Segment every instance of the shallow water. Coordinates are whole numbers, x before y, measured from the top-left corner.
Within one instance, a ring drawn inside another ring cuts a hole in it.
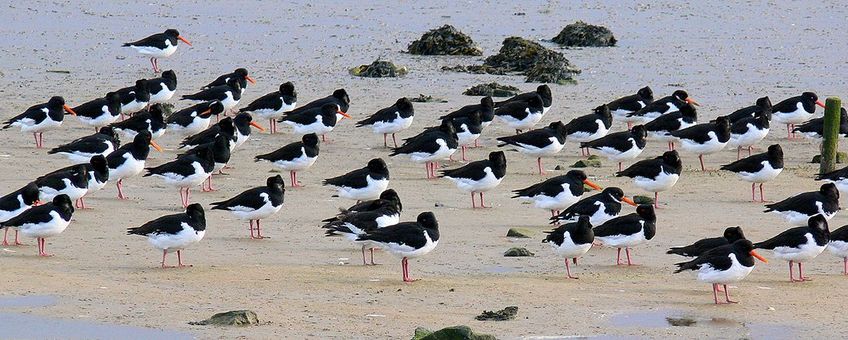
[[[759,323],[747,322],[719,317],[710,317],[702,316],[689,312],[668,309],[668,310],[637,311],[617,314],[610,317],[609,322],[613,327],[622,328],[657,328],[682,327],[722,328],[741,336],[745,336],[752,339],[790,339],[796,336],[798,331],[790,326],[766,323]]]

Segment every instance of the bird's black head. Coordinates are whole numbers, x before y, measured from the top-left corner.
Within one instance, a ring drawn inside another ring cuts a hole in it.
[[[241,92],[241,86],[239,82],[239,79],[235,78],[229,78],[226,83],[232,90]]]
[[[607,187],[601,192],[618,201],[621,201],[624,196],[624,194],[623,190],[617,187]]]
[[[482,124],[482,115],[480,111],[474,111],[469,113],[467,117],[470,124],[470,125],[474,126],[478,126]]]
[[[376,158],[371,160],[367,163],[367,168],[372,172],[383,172],[388,170],[387,165],[383,159],[380,158]]]
[[[554,122],[553,122],[548,125],[548,129],[552,130],[557,136],[565,137],[567,134],[567,129],[565,125],[562,121],[556,121]]]
[[[52,203],[55,207],[61,211],[68,213],[73,213],[74,209],[73,205],[71,200],[67,194],[61,194],[53,197]]]
[[[295,88],[292,82],[288,82],[282,83],[279,88],[279,92],[285,96],[296,97],[297,95]]]
[[[839,192],[835,184],[833,183],[824,183],[820,188],[820,193],[827,197],[831,199],[838,200],[840,196]]]
[[[319,139],[316,133],[309,133],[311,134],[307,134],[302,137],[302,142],[305,146],[314,147],[318,145],[319,143]]]
[[[586,215],[580,215],[577,221],[575,226],[576,228],[575,233],[579,233],[579,231],[584,231],[584,232],[588,230],[590,233],[592,230],[592,226],[590,222],[590,216]]]
[[[743,237],[735,240],[731,241],[732,247],[735,251],[741,254],[750,254],[754,250],[754,246],[752,242],[748,240]]]
[[[336,104],[328,103],[321,106],[321,110],[322,116],[329,117],[333,116],[333,119],[336,119],[336,115],[338,114],[340,110]]]
[[[640,204],[636,209],[636,213],[642,218],[648,221],[654,221],[656,220],[656,216],[654,208],[652,204]]]
[[[235,118],[233,120],[234,125],[238,127],[240,126],[242,127],[250,125],[252,121],[252,117],[249,113],[243,112],[238,114],[237,114]]]
[[[58,110],[62,109],[65,104],[66,104],[64,98],[60,96],[53,96],[48,100],[47,105],[46,105],[48,109],[53,110]]]
[[[134,89],[135,92],[136,90],[136,93],[144,93],[149,91],[148,83],[147,79],[138,79],[135,84]]]
[[[342,103],[349,105],[350,103],[350,99],[345,89],[338,89],[333,92],[332,96],[338,100]]]
[[[773,161],[780,160],[782,164],[782,162],[784,155],[782,149],[782,147],[778,144],[773,144],[768,147],[767,151],[769,159],[770,160],[775,160]]]
[[[814,102],[818,101],[818,97],[815,93],[811,92],[803,92],[801,96],[804,101]]]
[[[108,92],[105,96],[105,98],[109,106],[116,105],[120,106],[120,96],[118,93],[114,92]]]
[[[399,211],[402,211],[402,204],[400,199],[399,196],[395,190],[391,189],[386,189],[388,190],[383,191],[380,196],[379,198],[385,200],[392,202],[394,202],[398,208]]]
[[[106,158],[102,155],[95,155],[90,159],[89,163],[91,167],[95,172],[95,173],[99,173],[103,174],[108,172],[108,164]]]
[[[675,150],[670,150],[672,151],[667,151],[663,153],[662,158],[664,163],[672,166],[679,170],[680,169],[682,168],[682,161],[677,151]]]
[[[813,232],[821,235],[825,235],[829,236],[830,232],[829,233],[828,223],[826,218],[820,214],[818,214],[813,216],[808,219],[808,226]]]
[[[697,112],[696,108],[692,105],[687,103],[686,105],[681,106],[680,111],[682,116],[693,120],[696,121],[697,119]]]
[[[161,76],[163,78],[175,81],[177,80],[177,77],[174,71],[172,70],[166,70],[168,71],[164,71]]]
[[[168,29],[163,33],[169,37],[171,37],[175,38],[179,36],[180,36],[180,34],[178,30],[174,29]]]
[[[219,128],[220,133],[226,136],[231,137],[235,135],[235,128],[234,123],[232,118],[228,117],[222,119],[216,124],[220,127]]]
[[[193,203],[186,207],[185,214],[193,221],[198,225],[193,226],[194,230],[200,231],[205,230],[206,225],[205,214],[204,210],[201,204],[197,203]]]
[[[769,110],[772,106],[772,104],[769,97],[767,96],[763,96],[765,97],[758,98],[756,101],[756,106],[760,107],[761,108],[769,108]]]
[[[21,189],[21,193],[24,204],[31,206],[38,201],[40,193],[38,186],[33,182],[31,182]]]
[[[729,243],[733,243],[738,240],[744,240],[745,238],[744,234],[741,227],[737,226],[733,227],[729,227],[725,229],[723,236]]]
[[[229,151],[229,144],[230,138],[222,134],[218,134],[215,138],[213,142],[211,150],[213,155],[216,153],[224,152],[224,150]]]
[[[485,109],[489,109],[490,110],[494,108],[494,102],[492,97],[490,96],[485,96],[487,97],[483,97],[480,102],[481,106]]]
[[[267,188],[278,191],[279,192],[283,192],[285,187],[285,184],[283,178],[279,175],[278,175],[267,178],[266,183]]]
[[[673,92],[672,96],[677,99],[681,101],[686,101],[686,100],[689,96],[687,92],[683,90],[677,90]]]
[[[607,121],[611,121],[612,119],[611,113],[609,108],[608,105],[604,104],[600,106],[599,106],[594,109],[593,108],[593,113],[601,117],[605,122]]]
[[[220,101],[216,100],[210,102],[208,107],[211,115],[216,115],[216,116],[220,114],[224,111],[225,107],[224,106]]]
[[[506,160],[505,155],[503,151],[497,151],[493,152],[490,152],[489,156],[488,157],[489,161],[496,167],[506,167]]]
[[[840,125],[844,125],[844,124],[848,123],[848,111],[843,107],[841,108],[840,109]],[[840,134],[842,133],[841,131]]]
[[[401,97],[403,98],[400,98],[396,101],[395,106],[396,106],[398,111],[405,112],[414,112],[413,105],[411,101],[407,98],[405,97]]]
[[[417,223],[426,229],[438,230],[438,223],[435,216],[432,212],[421,212],[417,217]]]
[[[152,121],[161,122],[165,121],[164,120],[164,107],[161,103],[157,103],[150,106],[149,113]]]
[[[566,173],[566,177],[567,177],[581,183],[586,180],[588,179],[588,177],[584,171],[580,170],[571,170]]]
[[[117,135],[113,128],[110,126],[103,126],[105,127],[101,127],[98,131],[98,134],[100,134],[108,136],[117,137]]]
[[[551,105],[552,97],[552,92],[550,88],[547,84],[542,84],[537,87],[536,92],[541,98],[543,101],[543,105],[547,106]]]
[[[538,94],[535,96],[531,97],[528,101],[528,107],[536,109],[540,109],[544,108],[544,102],[542,98]]]
[[[142,158],[146,159],[147,153],[144,151],[149,152],[149,148],[152,144],[151,139],[152,141],[152,136],[150,132],[146,130],[143,130],[136,135],[133,140],[133,149],[138,150],[140,153],[136,156],[143,156]]]
[[[439,130],[451,136],[456,136],[456,130],[453,124],[451,119],[443,119],[439,127]]]
[[[725,116],[721,116],[715,119],[715,127],[716,131],[722,133],[726,131],[729,136],[730,127],[730,123],[729,119]]]
[[[248,70],[247,70],[244,68],[236,68],[233,73],[238,77],[241,78],[246,78],[248,75]]]
[[[644,140],[647,136],[647,132],[646,128],[642,125],[635,125],[630,129],[631,134],[634,138]]]
[[[653,101],[653,93],[652,89],[648,86],[645,86],[638,91],[637,94],[643,101]]]

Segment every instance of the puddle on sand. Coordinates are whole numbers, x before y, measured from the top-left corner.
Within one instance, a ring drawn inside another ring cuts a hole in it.
[[[740,335],[745,334],[752,339],[786,339],[793,338],[797,332],[794,328],[788,326],[776,324],[742,322],[727,318],[705,317],[695,315],[677,310],[659,310],[655,311],[642,311],[617,314],[610,317],[609,322],[613,327],[632,328],[656,328],[679,327],[726,328],[736,328],[740,330]]]
[[[502,274],[509,273],[513,273],[518,272],[518,269],[513,267],[509,267],[497,265],[493,265],[495,266],[488,266],[483,268],[482,271],[488,273]]]
[[[34,295],[32,296],[20,296],[0,297],[0,308],[9,308],[32,307],[44,307],[54,305],[57,303],[57,298],[49,295]]]

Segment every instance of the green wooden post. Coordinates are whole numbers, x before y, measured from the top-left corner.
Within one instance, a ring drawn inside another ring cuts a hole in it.
[[[829,97],[826,101],[826,105],[824,118],[823,139],[821,154],[820,173],[826,173],[834,171],[836,166],[836,162],[840,124],[840,117],[841,99],[837,97]]]

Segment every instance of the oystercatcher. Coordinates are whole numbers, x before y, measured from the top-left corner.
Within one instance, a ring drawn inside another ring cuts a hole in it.
[[[768,96],[757,98],[755,105],[742,108],[731,113],[726,116],[731,123],[733,123],[743,118],[750,117],[755,117],[757,113],[762,112],[768,112],[769,121],[771,118],[772,104]]]
[[[63,122],[65,111],[76,116],[76,112],[65,104],[63,97],[59,96],[54,96],[46,103],[31,106],[22,113],[6,121],[3,129],[7,129],[11,127],[19,127],[22,132],[32,132],[38,149],[43,147],[43,132],[52,129],[58,128]]]
[[[120,141],[115,131],[111,127],[107,126],[101,128],[97,133],[87,136],[79,138],[69,143],[61,145],[50,150],[47,154],[60,154],[66,157],[75,164],[81,164],[88,163],[93,156],[98,155],[106,156],[115,150],[120,146]]]
[[[297,172],[306,170],[314,164],[319,154],[320,147],[320,143],[316,134],[312,133],[303,136],[300,142],[295,142],[284,146],[272,152],[255,156],[254,161],[266,160],[270,162],[275,166],[285,171],[290,171],[290,184],[293,188],[302,186],[297,179]]]
[[[251,126],[258,129],[263,132],[265,131],[263,127],[257,123],[253,121],[252,117],[250,114],[242,112],[242,113],[237,114],[233,120],[233,124],[235,128],[236,142],[232,149],[234,149],[240,146],[248,140],[252,132]]]
[[[831,232],[829,241],[826,249],[836,256],[837,256],[843,259],[843,275],[848,275],[848,225],[839,228]]]
[[[393,189],[387,189],[380,194],[379,198],[360,202],[353,205],[346,209],[342,208],[336,216],[322,220],[322,222],[330,222],[339,220],[340,217],[351,213],[358,212],[375,211],[389,204],[397,206],[398,212],[401,212],[403,207],[397,192]]]
[[[615,120],[620,120],[626,122],[628,126],[628,130],[632,128],[633,122],[639,120],[628,117],[628,115],[640,110],[654,101],[653,92],[649,86],[645,86],[632,95],[625,96],[612,101],[607,104]]]
[[[567,127],[560,121],[550,123],[547,127],[529,131],[512,136],[496,138],[502,143],[498,147],[503,147],[509,145],[519,152],[525,154],[536,157],[539,174],[544,175],[545,173],[541,161],[542,156],[551,156],[561,151],[565,144],[568,132]]]
[[[439,167],[438,162],[448,158],[456,151],[459,146],[456,131],[452,122],[448,120],[443,120],[438,130],[423,133],[419,135],[406,140],[400,147],[393,148],[390,157],[398,155],[409,155],[412,161],[420,164],[424,162],[427,174],[426,179],[436,178],[435,170]]]
[[[673,132],[693,126],[697,123],[697,112],[694,106],[685,103],[678,111],[662,115],[644,125],[649,136],[653,139],[667,142],[669,151],[674,149],[674,143],[678,139],[670,134]]]
[[[619,171],[622,171],[622,161],[634,159],[639,156],[646,146],[647,131],[643,125],[636,125],[628,131],[616,132],[590,142],[581,143],[581,147],[595,149],[602,155],[611,161],[618,163]]]
[[[688,103],[689,104],[699,106],[699,104],[694,99],[690,97],[686,91],[680,90],[675,90],[671,96],[664,97],[652,102],[636,112],[630,113],[626,115],[625,121],[636,122],[643,124],[648,122],[662,115],[677,111],[679,111],[681,107]]]
[[[588,216],[583,215],[578,218],[577,222],[565,223],[550,231],[546,231],[547,235],[541,242],[548,243],[556,254],[564,258],[567,274],[567,278],[574,279],[579,279],[571,275],[570,270],[569,259],[571,259],[576,263],[578,258],[586,254],[591,249],[594,238],[594,233]]]
[[[349,109],[350,99],[345,89],[336,89],[332,95],[322,98],[314,100],[302,106],[295,108],[285,115],[300,113],[299,112],[317,108],[320,108],[326,104],[333,104],[337,107],[335,111],[339,111],[346,114]]]
[[[643,204],[638,206],[635,213],[613,218],[593,228],[596,239],[600,241],[603,245],[617,248],[617,256],[616,265],[621,265],[620,256],[621,248],[625,248],[628,266],[632,265],[630,253],[630,248],[636,246],[643,244],[650,240],[655,236],[656,230],[656,218],[654,207],[648,204]]]
[[[238,81],[241,88],[241,93],[243,94],[248,85],[246,84],[249,82],[252,84],[256,84],[255,79],[249,76],[247,69],[243,68],[237,68],[233,72],[221,75],[213,81],[206,85],[200,88],[203,89],[207,89],[212,88],[217,86],[226,85],[229,79],[235,79]]]
[[[752,201],[756,202],[755,189],[757,183],[760,187],[760,202],[766,202],[763,193],[763,184],[777,177],[782,171],[784,166],[782,149],[780,145],[775,144],[768,147],[767,153],[757,154],[722,166],[720,170],[726,170],[736,173],[738,177],[747,182],[751,182]]]
[[[395,136],[396,133],[409,128],[413,121],[414,115],[414,111],[412,103],[408,98],[403,97],[398,99],[394,105],[381,109],[366,119],[356,122],[356,127],[371,126],[374,134],[383,134],[384,140],[384,147],[388,147],[387,142],[387,136],[391,133],[395,148],[398,147]]]
[[[390,176],[389,170],[384,160],[380,158],[370,159],[366,167],[357,169],[340,176],[326,179],[323,181],[323,185],[328,185],[336,187],[338,197],[357,200],[357,201],[368,200],[376,198],[388,187]]]
[[[194,135],[185,138],[180,144],[180,148],[187,147],[195,147],[204,144],[212,143],[218,135],[222,135],[230,139],[231,150],[235,149],[235,144],[237,139],[232,117],[226,117],[214,125]]]
[[[691,261],[676,263],[677,268],[674,273],[679,273],[685,270],[698,270],[698,280],[712,285],[715,304],[720,304],[718,299],[719,285],[723,286],[725,295],[725,303],[737,303],[737,301],[731,301],[729,295],[728,284],[739,282],[749,275],[755,264],[754,257],[766,263],[768,261],[756,252],[751,241],[741,239],[729,244],[723,245],[709,250]]]
[[[30,182],[24,187],[6,195],[0,198],[0,224],[17,216],[39,203],[39,191],[36,183]],[[2,245],[6,246],[10,245],[7,240],[7,236],[9,228],[15,228],[15,238],[14,245],[22,245],[19,240],[19,230],[14,227],[4,228],[4,235]]]
[[[794,131],[794,125],[812,119],[815,113],[816,105],[825,108],[825,104],[820,101],[815,93],[811,92],[805,92],[798,96],[789,98],[782,101],[772,107],[772,113],[775,122],[787,125],[787,139],[794,139],[793,129]]]
[[[73,165],[70,170],[57,172],[52,172],[38,178],[34,181],[40,191],[39,200],[43,202],[51,201],[55,197],[59,195],[66,195],[73,201],[78,200],[86,194],[88,189],[88,171],[84,164]]]
[[[187,95],[183,95],[181,99],[183,100],[206,101],[219,100],[224,107],[224,113],[228,112],[237,106],[241,98],[241,87],[237,79],[230,79],[226,84],[217,86],[203,90],[193,94]]]
[[[494,115],[499,118],[510,128],[516,130],[516,133],[521,133],[523,130],[531,128],[540,121],[544,113],[543,99],[537,95],[526,100],[517,101],[511,101],[503,104],[495,109]]]
[[[446,178],[452,181],[461,190],[471,194],[472,204],[472,208],[477,208],[475,201],[474,195],[479,193],[480,199],[480,208],[488,208],[484,202],[483,193],[497,187],[503,179],[506,173],[506,160],[503,150],[489,153],[488,159],[471,162],[457,169],[442,170],[440,177]]]
[[[770,124],[769,119],[770,113],[766,110],[770,109],[764,109],[764,111],[756,113],[754,117],[746,117],[738,120],[732,123],[730,131],[731,131],[728,147],[737,147],[737,160],[740,159],[742,148],[747,148],[749,157],[751,155],[751,151],[754,145],[763,140],[770,130]]]
[[[125,115],[129,115],[142,110],[148,106],[150,99],[150,93],[148,87],[148,81],[145,79],[138,79],[134,86],[120,89],[115,92],[120,96],[121,106],[121,115],[122,121],[125,117]]]
[[[672,247],[665,253],[670,254],[674,254],[687,257],[697,257],[714,248],[731,244],[740,239],[746,239],[741,227],[736,226],[734,227],[727,227],[724,232],[722,237],[707,238],[699,240],[690,245],[682,247]]]
[[[180,155],[181,157],[189,154],[193,154],[197,156],[202,156],[200,151],[205,150],[211,153],[214,164],[213,169],[206,181],[202,189],[203,192],[217,191],[212,184],[212,180],[214,176],[214,172],[219,172],[223,170],[229,162],[231,157],[231,144],[234,142],[229,137],[219,134],[212,143],[201,144]]]
[[[138,227],[128,228],[127,235],[137,235],[146,236],[151,245],[155,248],[163,251],[161,266],[163,268],[169,268],[165,261],[167,253],[176,252],[178,259],[178,267],[190,267],[193,265],[187,265],[182,262],[181,255],[181,251],[190,245],[199,242],[205,236],[206,228],[206,222],[204,210],[200,204],[196,203],[190,205],[186,208],[184,213],[175,214],[163,216],[148,222]]]
[[[711,122],[694,125],[685,129],[679,130],[671,133],[672,136],[679,139],[683,150],[689,152],[697,154],[701,165],[702,171],[706,171],[703,160],[703,156],[721,151],[726,146],[730,139],[730,124],[726,117],[718,117],[715,122]]]
[[[542,99],[543,109],[542,115],[546,114],[552,105],[552,94],[551,90],[549,86],[545,84],[539,85],[535,91],[520,94],[503,101],[495,103],[493,107],[498,108],[508,105],[519,102],[530,102],[537,95]]]
[[[402,257],[403,277],[403,282],[413,282],[409,275],[408,264],[408,259],[425,255],[435,249],[439,241],[439,236],[438,223],[433,212],[424,212],[418,215],[416,222],[404,222],[381,228],[376,229],[358,236],[357,241],[367,241],[380,248],[398,257]]]
[[[179,40],[192,47],[190,42],[181,36],[179,32],[175,29],[168,29],[163,33],[155,34],[134,42],[124,43],[122,47],[131,47],[137,52],[148,57],[149,55],[154,74],[159,72],[158,63],[158,58],[165,58],[170,56],[176,51]]]
[[[284,201],[285,185],[281,175],[277,175],[267,178],[265,187],[258,187],[247,190],[225,201],[211,203],[213,210],[225,210],[230,212],[239,219],[249,221],[250,235],[251,239],[262,239],[266,237],[261,234],[260,220],[268,218],[277,213],[282,208]]]
[[[211,150],[207,148],[200,148],[197,152],[184,155],[174,160],[155,167],[146,168],[147,173],[142,177],[155,176],[163,179],[166,185],[179,188],[182,206],[187,207],[190,202],[190,191],[192,187],[202,184],[212,173],[215,163]]]
[[[162,104],[152,104],[149,110],[143,111],[134,115],[129,118],[122,121],[109,124],[115,131],[123,133],[126,138],[131,139],[141,131],[147,131],[151,133],[151,137],[155,140],[164,134],[167,126],[164,120]]]
[[[823,139],[824,123],[824,117],[814,118],[798,126],[793,128],[793,134],[797,132],[810,139],[821,141]],[[848,113],[845,108],[840,108],[840,124],[838,136],[845,138],[848,138]]]
[[[380,228],[399,223],[400,211],[400,204],[399,200],[387,200],[381,206],[376,209],[367,211],[342,213],[328,221],[322,228],[326,229],[325,236],[336,236],[340,235],[351,241],[360,245],[362,253],[363,265],[369,265],[366,261],[365,250],[370,247],[371,257],[371,265],[375,265],[373,254],[374,247],[370,242],[356,241],[359,236]]]
[[[202,131],[208,128],[212,115],[219,116],[224,110],[223,104],[218,101],[211,101],[194,105],[182,110],[172,113],[166,120],[167,129],[179,135],[186,136],[193,135]]]
[[[603,105],[594,109],[592,114],[587,115],[575,118],[565,125],[567,133],[566,140],[582,143],[583,142],[589,142],[597,139],[606,136],[612,124],[612,118],[608,105]],[[581,148],[582,155],[589,155],[589,148]]]
[[[45,252],[45,238],[55,236],[63,232],[70,223],[74,210],[71,200],[66,194],[61,194],[54,197],[51,202],[43,205],[33,207],[6,221],[0,223],[0,228],[16,227],[25,236],[37,239],[39,256],[54,256]]]
[[[149,104],[163,103],[171,99],[176,92],[177,80],[176,73],[172,70],[163,71],[160,78],[149,79],[147,83],[150,96]]]
[[[481,119],[481,123],[484,128],[490,125],[494,118],[494,103],[491,96],[482,97],[480,104],[476,104],[464,106],[457,110],[449,113],[438,118],[441,120],[463,117],[468,117],[473,112],[479,112]]]
[[[292,110],[296,107],[297,95],[294,85],[290,82],[280,84],[278,91],[267,94],[253,101],[246,107],[240,109],[239,112],[249,112],[261,119],[265,119],[269,120],[270,128],[270,133],[273,134],[277,132],[276,121],[282,117],[284,113]]]
[[[153,147],[158,151],[163,151],[151,138],[150,132],[143,131],[137,134],[132,142],[124,145],[110,154],[106,157],[109,167],[109,181],[115,181],[117,187],[119,199],[128,199],[123,193],[122,180],[138,175],[144,168],[145,162],[149,153],[149,146]]]
[[[93,127],[96,131],[101,127],[106,126],[116,121],[120,114],[121,107],[120,96],[114,92],[108,92],[105,97],[92,100],[73,108],[72,112],[75,112],[78,119],[84,124]]]
[[[834,183],[827,183],[822,185],[818,191],[808,192],[801,193],[783,200],[779,202],[765,205],[766,209],[764,212],[772,212],[780,214],[789,223],[796,226],[803,225],[812,217],[816,215],[823,215],[827,220],[831,219],[840,209],[839,200],[840,195]]]
[[[51,176],[63,173],[72,172],[78,172],[80,166],[88,173],[87,182],[87,187],[84,195],[76,199],[75,204],[75,208],[83,209],[87,209],[84,198],[89,195],[103,188],[107,183],[109,176],[108,164],[104,155],[94,155],[88,164],[79,164],[70,166],[56,170],[45,176]]]
[[[462,161],[467,161],[465,154],[466,148],[470,146],[472,142],[476,142],[482,133],[483,126],[478,112],[472,112],[467,115],[468,116],[451,118],[450,121],[456,131],[457,141],[461,151]],[[439,130],[441,126],[432,126],[426,128],[416,136],[405,139],[406,140],[414,139],[427,133]],[[448,159],[452,160],[452,154]]]
[[[814,215],[807,222],[807,226],[796,227],[787,230],[765,241],[753,244],[755,248],[773,250],[774,256],[778,258],[789,262],[789,266],[790,282],[800,282],[812,280],[803,275],[802,263],[812,260],[824,251],[830,240],[830,234],[826,218],[821,215]],[[798,263],[799,279],[795,279],[793,272],[793,263]]]
[[[827,182],[835,184],[837,188],[840,192],[848,192],[848,167],[847,167],[830,172],[822,174],[818,174],[815,179],[817,180],[823,180]]]
[[[609,220],[618,216],[621,210],[621,201],[633,206],[637,206],[632,200],[625,196],[623,191],[619,188],[615,187],[607,187],[597,194],[584,198],[570,206],[556,216],[551,218],[552,224],[563,222],[573,222],[577,220],[579,216],[584,215],[589,216],[591,225],[600,225]]]
[[[667,151],[661,156],[637,162],[625,169],[616,173],[615,177],[628,177],[633,179],[635,185],[641,189],[655,194],[654,201],[654,207],[659,209],[658,200],[658,192],[669,190],[676,184],[682,172],[682,162],[676,150]]]
[[[322,141],[326,141],[325,134],[331,132],[334,128],[339,120],[345,118],[352,118],[337,107],[339,106],[333,103],[326,103],[320,107],[307,109],[298,108],[297,112],[292,111],[284,114],[278,121],[293,127],[294,134],[304,135],[312,133],[321,135]]]
[[[561,212],[559,211],[567,208],[578,201],[586,191],[584,185],[588,185],[596,190],[602,190],[599,186],[588,179],[586,174],[580,170],[571,170],[565,174],[550,178],[526,188],[514,190],[512,198],[516,198],[526,201],[532,201],[535,207],[550,211],[553,218]]]

